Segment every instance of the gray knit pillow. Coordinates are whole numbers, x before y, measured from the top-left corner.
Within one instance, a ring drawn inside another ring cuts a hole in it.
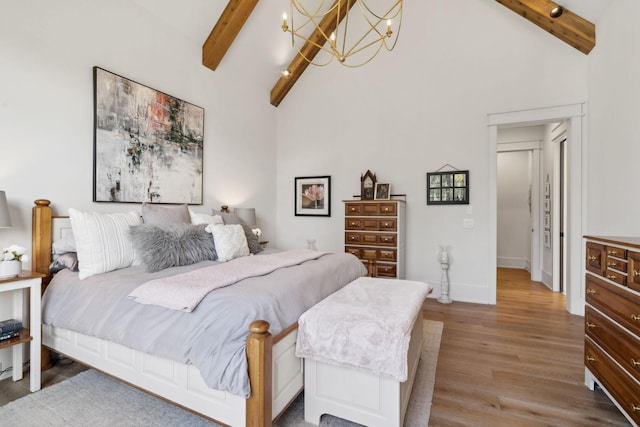
[[[193,225],[189,224],[177,224],[155,225],[143,224],[130,227],[129,232],[134,246],[138,254],[146,266],[147,271],[154,272],[170,267],[188,265],[207,260],[216,260],[217,256],[212,235],[205,231],[206,224]]]

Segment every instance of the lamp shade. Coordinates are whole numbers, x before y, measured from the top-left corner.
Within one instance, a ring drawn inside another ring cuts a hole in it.
[[[252,228],[256,228],[256,215],[255,208],[235,208],[233,212],[237,216],[247,225]]]
[[[0,228],[7,228],[12,227],[11,219],[9,215],[8,202],[7,204],[6,195],[4,191],[0,191]]]

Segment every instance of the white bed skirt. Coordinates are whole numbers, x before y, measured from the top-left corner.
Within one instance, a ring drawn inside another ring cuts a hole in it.
[[[153,394],[171,401],[178,405],[227,425],[240,427],[246,425],[246,399],[225,392],[209,388],[205,383],[196,367],[157,357],[108,341],[48,325],[43,325],[43,345],[70,358],[85,364]],[[274,419],[301,390],[303,386],[303,361],[295,356],[295,342],[298,330],[293,331],[273,345],[272,370],[273,397],[272,412]]]

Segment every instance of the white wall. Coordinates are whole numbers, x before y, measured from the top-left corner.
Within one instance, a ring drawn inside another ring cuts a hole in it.
[[[501,267],[526,269],[530,268],[531,216],[529,200],[531,155],[529,151],[514,151],[510,152],[498,153],[497,163],[497,265]]]
[[[640,199],[637,195],[636,187],[638,164],[640,157],[640,44],[640,3],[636,0],[616,0],[597,24],[597,45],[589,56],[588,72],[589,80],[589,100],[588,119],[589,145],[587,154],[588,206],[587,230],[588,234],[640,236]]]
[[[204,204],[193,209],[205,211],[222,204],[256,207],[260,226],[266,239],[275,240],[275,109],[268,104],[264,88],[247,76],[248,71],[233,53],[225,57],[226,65],[213,72],[201,65],[201,46],[207,34],[197,40],[192,39],[137,4],[126,0],[101,1],[67,0],[63,2],[34,1],[6,4],[0,17],[0,188],[6,191],[14,228],[0,230],[0,248],[13,243],[31,247],[31,209],[36,198],[52,199],[55,214],[65,215],[69,207],[102,211],[122,211],[135,206],[92,202],[93,138],[93,96],[92,69],[95,65],[205,108],[204,177]],[[0,319],[11,317],[10,299],[0,295]],[[8,353],[5,349],[0,355],[3,367],[10,366]]]
[[[497,237],[488,233],[489,155],[487,115],[493,113],[575,103],[586,100],[586,56],[536,27],[496,2],[480,2],[473,0],[434,0],[427,2],[406,2],[400,40],[394,52],[381,54],[366,66],[358,69],[345,69],[335,64],[322,68],[310,67],[278,108],[278,241],[282,247],[304,246],[307,237],[316,237],[319,250],[343,250],[343,210],[341,201],[359,193],[359,176],[369,168],[382,180],[391,183],[393,193],[407,193],[407,279],[428,280],[436,286],[433,296],[439,296],[440,269],[436,257],[439,243],[451,247],[451,296],[456,300],[489,302],[487,254],[490,240]],[[425,174],[448,163],[470,172],[470,206],[426,206]],[[295,218],[293,206],[293,181],[295,176],[332,175],[332,218]],[[474,229],[463,229],[463,218],[474,219]]]

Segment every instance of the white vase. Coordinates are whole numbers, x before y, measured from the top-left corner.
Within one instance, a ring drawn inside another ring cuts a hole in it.
[[[20,274],[22,267],[22,261],[12,260],[10,261],[0,261],[0,279],[4,279],[9,278],[16,277]]]

